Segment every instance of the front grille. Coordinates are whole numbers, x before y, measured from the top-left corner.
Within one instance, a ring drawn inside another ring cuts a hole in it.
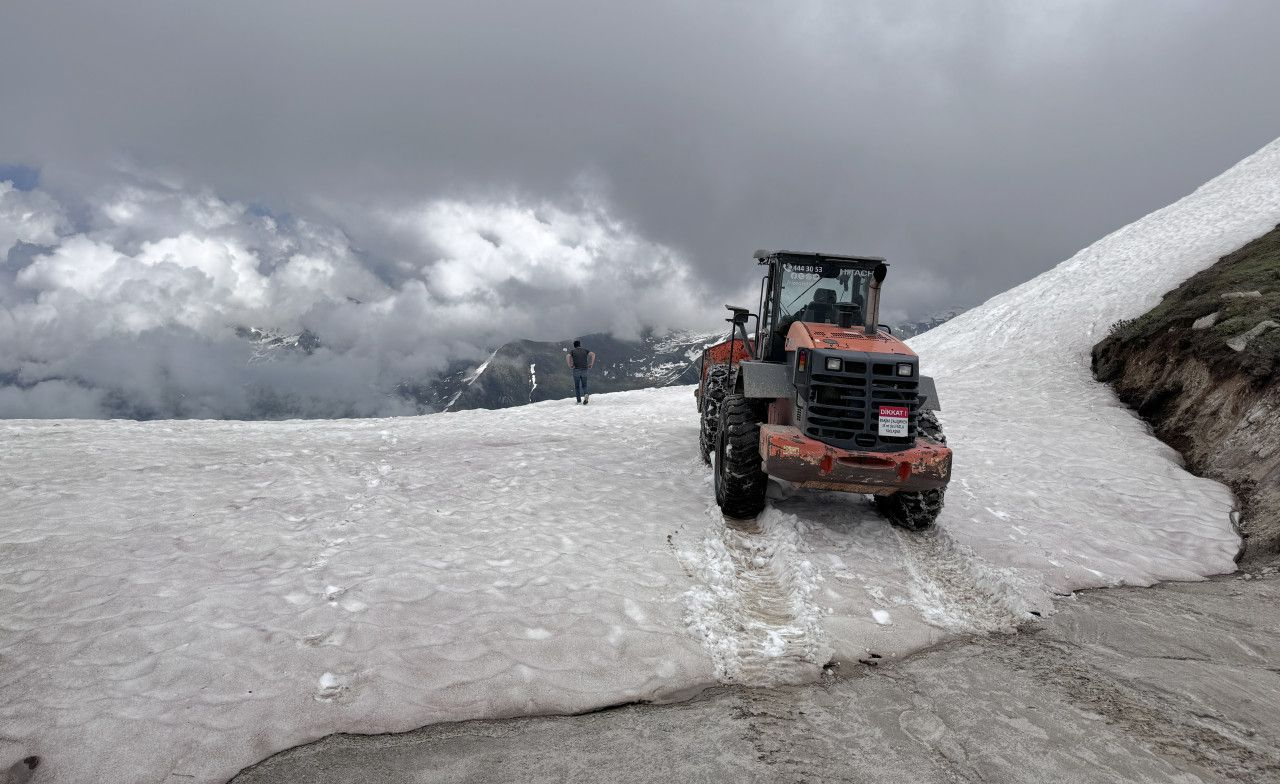
[[[800,388],[805,400],[802,430],[808,436],[837,447],[887,451],[903,449],[915,443],[919,410],[917,377],[900,377],[895,374],[896,362],[845,360],[840,372],[825,370],[825,357],[816,354],[812,360],[815,371],[810,376],[808,386]],[[880,436],[878,416],[881,404],[909,408],[907,437]]]

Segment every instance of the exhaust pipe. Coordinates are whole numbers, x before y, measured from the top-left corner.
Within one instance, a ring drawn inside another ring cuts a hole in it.
[[[874,270],[869,291],[868,311],[865,315],[866,321],[865,334],[874,335],[878,333],[878,316],[881,285],[887,275],[887,265],[881,263]]]

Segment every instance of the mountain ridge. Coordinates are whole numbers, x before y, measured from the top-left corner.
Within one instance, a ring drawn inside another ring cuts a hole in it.
[[[500,346],[480,365],[461,369],[456,367],[432,385],[428,399],[443,412],[482,408],[494,409],[573,396],[572,378],[564,356],[573,343],[571,339],[559,341],[513,340]],[[605,333],[596,333],[577,338],[589,349],[596,352],[598,365],[590,380],[592,394],[698,383],[698,362],[703,349],[728,338],[727,330],[713,332],[679,331],[660,336],[648,334],[635,341],[621,340]],[[943,324],[967,309],[953,307],[892,327],[893,333],[904,340]]]

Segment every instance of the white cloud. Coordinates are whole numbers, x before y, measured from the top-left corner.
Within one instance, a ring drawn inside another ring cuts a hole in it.
[[[457,201],[436,201],[385,216],[390,230],[405,231],[420,247],[427,261],[419,271],[427,290],[458,317],[473,319],[481,330],[495,320],[515,327],[522,334],[559,330],[555,337],[606,329],[622,337],[634,337],[643,327],[675,327],[697,322],[706,309],[687,266],[671,249],[640,238],[598,206],[572,212],[546,203],[531,207],[512,202],[475,204]]]
[[[0,263],[18,241],[35,244],[47,244],[56,241],[59,228],[65,225],[65,218],[60,208],[51,198],[40,192],[20,191],[10,182],[0,180]]]
[[[0,385],[0,413],[9,417],[90,415],[238,417],[287,414],[317,416],[400,414],[422,410],[396,392],[401,384],[431,382],[452,360],[480,358],[493,345],[515,338],[561,339],[600,330],[633,337],[645,329],[697,326],[707,309],[683,260],[670,249],[641,238],[598,205],[569,210],[547,203],[438,201],[378,210],[366,216],[372,229],[399,237],[399,257],[389,260],[398,277],[389,283],[336,227],[299,219],[278,219],[207,193],[144,180],[90,198],[85,228],[70,230],[63,208],[45,193],[0,190],[0,235],[45,246],[17,261],[0,280]],[[267,363],[249,363],[252,347],[234,328],[255,327],[296,334],[306,329],[319,337],[321,349]]]

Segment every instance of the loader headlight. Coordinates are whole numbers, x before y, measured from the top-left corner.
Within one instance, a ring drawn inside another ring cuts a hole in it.
[[[896,374],[899,376],[908,377],[913,375],[913,365],[909,363],[897,363]]]
[[[828,371],[841,371],[843,360],[838,357],[828,357],[825,361],[825,366]]]

